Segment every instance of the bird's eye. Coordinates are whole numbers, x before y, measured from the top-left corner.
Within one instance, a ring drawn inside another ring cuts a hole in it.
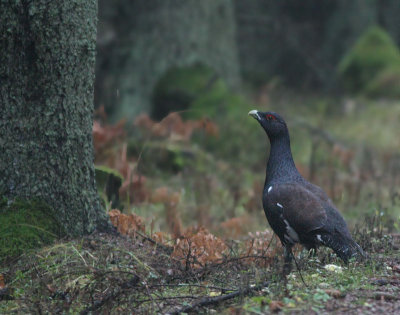
[[[276,120],[276,117],[275,116],[271,114],[267,114],[266,116],[267,120]]]

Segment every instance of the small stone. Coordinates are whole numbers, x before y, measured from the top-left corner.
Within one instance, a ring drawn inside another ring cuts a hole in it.
[[[325,269],[332,272],[338,273],[342,273],[342,267],[332,264],[328,264],[324,266]]]

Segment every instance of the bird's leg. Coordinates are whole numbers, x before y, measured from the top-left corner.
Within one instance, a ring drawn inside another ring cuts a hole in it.
[[[284,262],[282,272],[282,277],[284,288],[285,294],[288,295],[289,295],[289,291],[287,288],[287,284],[288,280],[287,277],[290,273],[291,272],[292,262],[291,247],[289,246],[284,246]]]
[[[286,277],[286,276],[290,274],[292,265],[292,258],[291,247],[287,246],[285,246],[284,249],[284,262],[282,274],[285,279]]]

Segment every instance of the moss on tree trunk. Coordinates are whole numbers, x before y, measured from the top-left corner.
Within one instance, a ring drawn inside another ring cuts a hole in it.
[[[0,0],[0,161],[0,193],[6,196],[9,200],[18,197],[25,199],[39,198],[54,208],[60,221],[69,235],[79,235],[91,232],[98,227],[107,225],[106,214],[100,207],[95,182],[93,159],[92,130],[93,92],[97,13],[97,1],[31,0]]]

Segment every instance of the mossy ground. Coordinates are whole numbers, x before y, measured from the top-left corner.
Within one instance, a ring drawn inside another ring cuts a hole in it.
[[[268,294],[262,293],[248,299],[237,307],[243,314],[255,314],[268,313],[272,311],[281,311],[285,313],[302,313],[306,314],[330,312],[352,314],[373,314],[379,309],[384,310],[389,313],[396,313],[400,308],[400,281],[399,266],[400,259],[397,242],[397,251],[383,242],[373,252],[369,252],[369,258],[363,262],[352,262],[345,266],[338,258],[332,257],[324,260],[323,256],[328,254],[328,250],[324,248],[317,258],[304,257],[299,259],[299,264],[302,271],[301,275],[295,271],[290,274],[286,287],[279,283],[274,283],[269,287]]]
[[[317,256],[310,258],[306,252],[297,251],[296,255],[305,285],[295,268],[290,275],[286,286],[280,277],[281,257],[280,245],[274,244],[270,248],[277,256],[266,256],[251,260],[238,257],[235,250],[241,241],[232,244],[230,253],[219,262],[194,269],[175,260],[171,256],[167,246],[158,246],[139,236],[131,239],[116,235],[96,234],[77,240],[62,242],[25,254],[10,264],[0,266],[0,272],[4,277],[8,294],[0,296],[0,313],[77,313],[86,314],[91,312],[151,314],[172,312],[191,305],[202,299],[213,298],[246,289],[250,291],[227,301],[215,303],[193,310],[197,312],[215,312],[223,314],[264,314],[279,310],[285,313],[354,312],[372,313],[379,309],[391,313],[400,309],[400,272],[399,240],[392,236],[383,237],[372,230],[368,237],[371,247],[367,248],[370,258],[363,262],[352,262],[346,266],[327,249],[320,250]],[[268,286],[262,289],[251,291],[252,287],[267,280]],[[339,267],[326,268],[328,263]],[[357,240],[362,244],[362,237]]]
[[[0,199],[0,261],[17,256],[29,250],[46,245],[50,244],[55,240],[64,235],[64,231],[57,221],[51,208],[42,202],[36,201],[28,201],[16,200],[12,202],[5,198]]]

